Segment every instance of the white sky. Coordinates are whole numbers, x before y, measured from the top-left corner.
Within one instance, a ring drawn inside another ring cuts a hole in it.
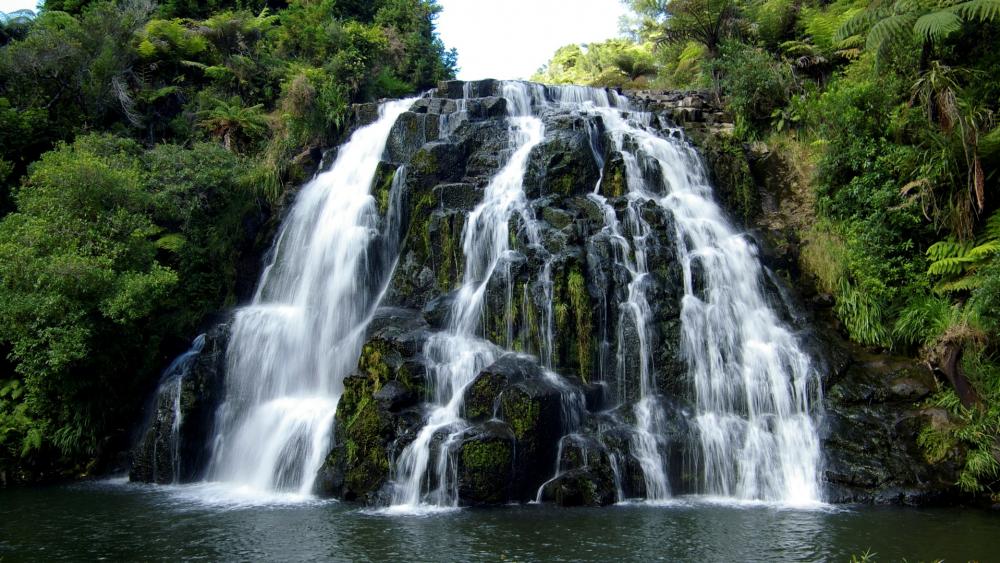
[[[36,6],[40,3],[39,0],[0,0],[0,12],[11,12],[23,9],[27,9],[36,10]]]
[[[437,29],[446,46],[458,50],[459,78],[464,80],[487,78],[509,79],[527,78],[550,59],[557,48],[566,44],[595,42],[618,36],[618,19],[626,11],[618,0],[437,0],[443,10],[437,21]]]
[[[448,48],[457,48],[459,55],[459,79],[496,78],[500,79],[527,78],[548,61],[556,49],[565,44],[595,42],[618,36],[618,19],[625,11],[619,0],[437,0],[443,10],[437,21],[438,32]],[[24,8],[35,9],[38,0],[0,0],[0,11],[9,12]]]

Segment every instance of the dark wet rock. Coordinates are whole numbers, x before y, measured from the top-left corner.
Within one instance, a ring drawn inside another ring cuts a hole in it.
[[[550,381],[534,379],[521,382],[506,389],[500,397],[500,418],[509,425],[517,443],[514,478],[518,486],[516,493],[519,497],[528,499],[551,474],[554,464],[558,442],[563,434],[561,392]]]
[[[499,409],[499,400],[502,394],[511,386],[529,379],[540,379],[542,374],[535,358],[509,353],[502,356],[492,364],[481,371],[465,391],[464,403],[467,419],[476,422],[492,418]]]
[[[925,427],[953,424],[945,411],[923,407],[916,402],[934,388],[933,375],[923,366],[907,359],[871,355],[855,350],[857,359],[828,390],[823,445],[826,463],[824,473],[829,501],[923,505],[945,503],[961,497],[956,487],[962,452],[952,452],[941,463],[929,464],[918,442],[918,436]]]
[[[459,496],[464,504],[502,504],[511,500],[516,446],[514,437],[509,427],[504,423],[493,421],[473,428],[463,440],[457,451],[457,465],[459,489]]]
[[[318,472],[314,487],[317,494],[374,504],[383,501],[382,491],[388,481],[390,457],[412,440],[416,430],[422,422],[422,416],[407,409],[426,394],[426,365],[420,353],[429,333],[427,324],[418,311],[387,307],[377,310],[368,328],[367,341],[362,349],[357,372],[344,380],[344,391],[337,408],[333,433],[334,439],[332,450]]]
[[[175,479],[179,482],[189,482],[201,479],[211,454],[213,428],[215,412],[222,399],[224,382],[225,353],[229,338],[230,324],[224,323],[215,326],[206,333],[203,348],[195,357],[181,381],[179,403],[181,418],[178,430],[177,454],[179,459],[175,460],[170,438],[175,422],[174,395],[156,396],[146,429],[132,453],[129,474],[130,480],[141,482],[170,483]],[[174,465],[178,470],[175,476]]]
[[[582,195],[593,191],[600,175],[591,146],[591,138],[584,123],[571,116],[559,116],[546,124],[548,132],[544,141],[531,150],[524,180],[524,191],[531,198],[552,194],[562,196]]]
[[[450,183],[448,184],[441,184],[433,188],[435,197],[445,209],[467,212],[475,208],[482,200],[483,194],[483,190],[469,183]]]
[[[500,82],[492,79],[472,81],[469,82],[456,80],[445,81],[439,82],[437,89],[437,95],[442,98],[459,99],[466,97],[475,98],[487,97],[500,95]]]
[[[401,114],[393,126],[385,148],[385,158],[390,162],[397,165],[407,163],[419,149],[428,142],[436,140],[439,136],[439,119],[437,115],[409,111]]]
[[[543,502],[549,502],[565,507],[588,506],[594,507],[611,505],[616,501],[613,477],[605,472],[588,467],[571,470],[561,474],[545,484],[543,488],[542,497]]]

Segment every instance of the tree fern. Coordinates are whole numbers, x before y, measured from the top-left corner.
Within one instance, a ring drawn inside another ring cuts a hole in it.
[[[866,35],[866,49],[881,55],[891,48],[905,45],[916,38],[929,43],[940,41],[948,35],[961,29],[962,21],[974,21],[985,22],[1000,19],[1000,0],[973,0],[957,3],[947,1],[930,3],[913,0],[899,0],[891,1],[877,0],[870,3],[862,10],[845,21],[834,36],[834,41],[842,41],[854,35]]]
[[[918,17],[913,25],[913,32],[922,39],[929,40],[941,40],[949,34],[961,29],[962,19],[957,13],[945,10],[933,12]]]
[[[956,5],[953,9],[959,13],[966,19],[973,20],[977,20],[981,22],[991,21],[1000,18],[1000,0],[973,0]]]
[[[974,273],[976,269],[994,256],[1000,255],[1000,211],[992,214],[983,226],[981,233],[974,242],[964,242],[949,238],[938,242],[930,246],[926,253],[930,263],[927,274],[944,278],[935,288],[938,292],[960,291],[977,287],[977,281],[963,279]]]

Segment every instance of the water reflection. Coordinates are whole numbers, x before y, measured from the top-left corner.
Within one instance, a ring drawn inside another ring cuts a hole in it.
[[[197,500],[205,492],[192,487],[158,488],[106,483],[0,492],[0,560],[71,560],[109,558],[115,560],[171,560],[197,558],[214,560],[456,560],[471,561],[522,560],[568,560],[844,561],[869,549],[879,554],[878,560],[989,560],[996,552],[995,539],[1000,515],[976,510],[943,510],[859,507],[795,510],[766,506],[734,506],[693,498],[661,506],[635,504],[596,509],[560,509],[537,505],[487,509],[468,509],[419,517],[399,517],[338,502],[276,503],[267,506],[207,505]]]

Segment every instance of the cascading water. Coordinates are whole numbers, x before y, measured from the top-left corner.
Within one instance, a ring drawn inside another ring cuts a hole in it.
[[[462,233],[463,273],[459,287],[449,297],[445,330],[427,335],[419,352],[430,395],[421,425],[414,428],[392,461],[392,510],[402,513],[458,505],[460,462],[454,454],[500,416],[494,403],[493,421],[471,423],[463,419],[464,394],[482,370],[513,350],[537,352],[540,367],[529,386],[559,400],[560,433],[535,443],[532,455],[549,459],[556,448],[555,473],[534,495],[542,501],[547,484],[560,491],[559,476],[613,475],[613,500],[626,501],[626,492],[657,502],[686,491],[739,499],[805,503],[819,500],[819,383],[808,356],[768,303],[754,246],[731,226],[715,203],[700,159],[678,130],[664,136],[650,114],[629,108],[625,98],[606,90],[506,82],[499,85],[506,107],[507,137],[498,172],[483,177],[482,201],[468,212]],[[311,494],[317,470],[330,451],[332,423],[345,377],[355,369],[369,319],[390,280],[405,214],[406,166],[396,169],[384,222],[369,192],[394,123],[414,100],[384,103],[377,121],[356,131],[329,169],[304,186],[281,229],[253,302],[236,313],[226,355],[225,402],[219,407],[208,478],[251,491]],[[599,177],[576,195],[599,213],[587,215],[589,240],[607,249],[601,262],[588,263],[590,279],[581,280],[581,256],[550,247],[552,224],[534,217],[546,200],[529,201],[523,184],[536,148],[557,136],[562,123],[583,124]],[[679,311],[681,353],[687,365],[691,412],[678,410],[661,392],[662,360],[659,292],[668,276],[661,267],[675,256],[684,293]],[[488,107],[466,82],[463,99],[439,101],[437,131],[438,139],[469,139]],[[555,308],[557,286],[562,300],[569,291],[574,311],[588,315],[586,299],[597,299],[596,364],[566,362],[570,354],[586,352],[587,335],[566,344],[567,302]],[[687,451],[698,478],[670,486],[672,453]],[[611,389],[601,412],[584,416],[587,377]],[[606,159],[620,159],[624,190],[604,195]],[[556,374],[568,365],[580,368],[580,381]],[[676,421],[682,417],[690,437],[679,436]],[[503,309],[484,320],[486,304]],[[676,252],[662,250],[671,233]],[[555,123],[553,137],[545,136],[548,120]],[[540,475],[528,478],[534,488],[546,478]],[[574,448],[564,464],[564,445]]]
[[[531,232],[535,221],[529,214],[523,189],[524,172],[531,149],[543,139],[544,129],[541,120],[530,115],[532,85],[521,83],[503,83],[503,95],[508,100],[509,142],[513,154],[487,187],[483,202],[469,214],[463,233],[463,251],[466,258],[463,282],[449,314],[449,328],[430,337],[423,349],[434,391],[432,412],[416,438],[398,457],[396,473],[396,489],[392,504],[404,511],[413,510],[423,503],[439,506],[454,506],[457,502],[456,481],[451,474],[450,447],[465,428],[461,413],[463,392],[479,372],[499,356],[499,347],[478,337],[483,300],[488,283],[505,257],[509,244],[508,223],[514,214],[520,214],[529,231],[529,240],[537,244],[537,234]],[[439,431],[448,431],[448,436],[440,447],[433,480],[429,479],[432,440]],[[432,481],[437,486],[425,496],[425,491]]]
[[[434,396],[425,425],[396,459],[394,507],[406,513],[423,505],[452,506],[458,503],[456,468],[450,453],[469,426],[461,417],[463,394],[479,372],[504,351],[497,345],[480,338],[484,295],[491,278],[508,276],[509,224],[517,216],[530,245],[540,247],[538,229],[522,187],[530,149],[544,140],[544,127],[532,110],[567,111],[600,118],[601,127],[624,162],[627,191],[623,206],[613,205],[600,193],[601,181],[589,198],[604,212],[604,235],[612,242],[614,264],[629,273],[624,301],[619,302],[614,363],[618,405],[632,403],[632,421],[628,453],[641,469],[646,499],[656,501],[670,498],[664,406],[657,388],[650,323],[653,318],[647,296],[650,277],[646,246],[652,232],[643,215],[642,206],[653,202],[674,217],[676,247],[683,272],[684,295],[681,306],[681,349],[687,363],[695,410],[690,422],[696,466],[701,474],[697,492],[740,499],[805,503],[819,500],[818,474],[820,458],[816,427],[820,395],[818,380],[804,351],[767,303],[761,281],[763,273],[752,246],[729,223],[715,203],[700,159],[679,133],[664,138],[654,131],[651,114],[631,110],[623,97],[601,90],[504,82],[502,95],[507,98],[510,158],[488,185],[482,203],[469,214],[462,237],[466,263],[462,285],[454,298],[446,331],[432,335],[423,347]],[[558,387],[561,379],[549,370],[553,366],[552,257],[543,251],[537,282],[545,298],[539,351],[546,376]],[[618,499],[622,500],[620,459],[609,453]],[[600,374],[612,343],[603,335],[600,343]],[[589,125],[595,161],[602,163],[594,127]],[[512,342],[509,311],[505,346]],[[508,279],[507,306],[509,310],[512,292]],[[572,433],[576,427],[571,421],[563,430]],[[556,477],[563,469],[556,458]]]
[[[181,431],[184,420],[181,404],[184,383],[198,354],[202,351],[205,343],[205,335],[201,334],[194,339],[190,348],[182,354],[176,357],[163,372],[152,406],[153,412],[143,435],[143,440],[150,440],[150,458],[146,464],[151,474],[145,476],[145,480],[157,483],[179,483],[182,477],[181,457]]]
[[[252,303],[236,312],[227,353],[225,400],[217,412],[217,432],[208,478],[261,492],[280,491],[310,494],[317,469],[329,449],[331,427],[344,377],[355,367],[363,340],[365,325],[380,292],[384,274],[372,266],[369,253],[377,238],[379,217],[370,189],[394,122],[415,100],[409,99],[382,104],[377,121],[356,131],[340,149],[334,164],[303,187],[282,226],[271,261],[263,273]]]
[[[651,114],[632,112],[626,115],[612,108],[591,108],[602,120],[626,163],[629,193],[628,220],[634,243],[636,273],[630,286],[627,307],[639,326],[646,322],[641,291],[643,226],[633,202],[651,200],[672,212],[685,283],[681,314],[682,348],[688,366],[696,407],[694,421],[704,493],[740,499],[806,503],[819,501],[818,473],[821,458],[816,428],[821,389],[809,358],[766,301],[762,285],[763,273],[753,246],[731,226],[711,197],[711,189],[696,151],[678,138],[658,136],[650,130]],[[640,399],[636,405],[637,435],[632,451],[642,462],[647,486],[660,480],[649,471],[662,463],[656,459],[655,436],[661,409],[656,405],[645,359],[640,360]],[[662,186],[650,181],[638,159],[658,165]],[[606,210],[609,227],[614,231],[612,212]],[[643,350],[643,329],[638,329]]]

